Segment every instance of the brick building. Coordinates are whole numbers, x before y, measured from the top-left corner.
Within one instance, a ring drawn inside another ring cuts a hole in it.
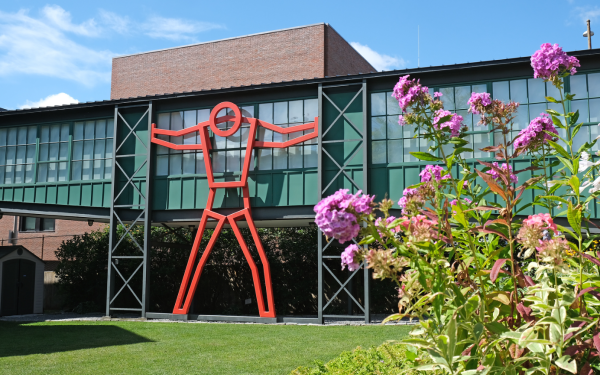
[[[376,70],[345,40],[328,23],[317,24],[214,41],[114,58],[112,70],[111,99],[115,99],[168,93],[185,92],[254,85],[265,83],[318,78],[341,75],[375,72]]]

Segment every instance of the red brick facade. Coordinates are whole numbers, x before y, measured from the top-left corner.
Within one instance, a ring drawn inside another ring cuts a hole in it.
[[[112,70],[111,99],[123,98],[207,89],[285,81],[318,78],[328,76],[364,73],[376,70],[328,24],[313,25],[175,48],[114,58]]]
[[[4,245],[21,245],[43,260],[47,262],[46,266],[47,270],[53,269],[54,264],[57,259],[55,253],[63,241],[71,238],[75,235],[80,235],[84,233],[104,228],[106,224],[100,223],[94,223],[90,227],[87,221],[55,220],[55,231],[31,232],[20,232],[20,221],[18,216],[16,222],[16,239],[11,242],[9,235],[9,231],[13,231],[15,227],[15,216],[3,216],[0,220],[0,242]]]

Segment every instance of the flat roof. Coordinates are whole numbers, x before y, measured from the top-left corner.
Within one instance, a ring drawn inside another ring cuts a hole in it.
[[[159,94],[117,99],[111,99],[53,106],[10,110],[0,112],[0,117],[22,113],[31,113],[64,110],[79,108],[92,107],[125,103],[145,102],[150,100],[154,100],[197,96],[209,94],[213,94],[270,88],[299,86],[303,85],[325,83],[329,84],[338,82],[355,81],[361,79],[367,79],[414,74],[445,72],[476,68],[490,68],[503,65],[507,66],[526,63],[530,63],[530,56],[522,57],[447,65],[425,67],[367,73],[343,76],[327,76],[323,78],[318,78],[265,83],[215,89],[192,90],[191,92],[179,92]],[[569,54],[578,57],[600,55],[600,48],[588,50],[570,51]]]
[[[310,24],[310,25],[299,26],[281,29],[264,32],[257,33],[240,36],[221,39],[216,40],[197,43],[186,45],[167,48],[142,52],[131,54],[117,56],[112,59],[115,59],[133,56],[165,51],[196,46],[201,45],[213,43],[244,38],[274,33],[291,30],[312,27],[320,25],[325,25],[329,26],[329,24],[321,22],[323,23]]]

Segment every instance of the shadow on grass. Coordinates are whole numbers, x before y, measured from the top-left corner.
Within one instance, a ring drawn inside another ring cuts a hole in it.
[[[21,356],[35,354],[47,354],[77,350],[152,342],[151,340],[119,327],[110,325],[27,325],[23,323],[11,322],[0,322],[0,357]]]

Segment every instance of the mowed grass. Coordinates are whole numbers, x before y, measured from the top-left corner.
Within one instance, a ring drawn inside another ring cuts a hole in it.
[[[21,324],[10,322],[0,322],[0,374],[225,374],[286,374],[300,366],[310,366],[317,360],[327,362],[344,351],[351,350],[360,345],[365,348],[381,344],[388,340],[398,340],[407,335],[410,327],[404,326],[313,326],[234,324],[201,324],[130,322],[61,322]]]

